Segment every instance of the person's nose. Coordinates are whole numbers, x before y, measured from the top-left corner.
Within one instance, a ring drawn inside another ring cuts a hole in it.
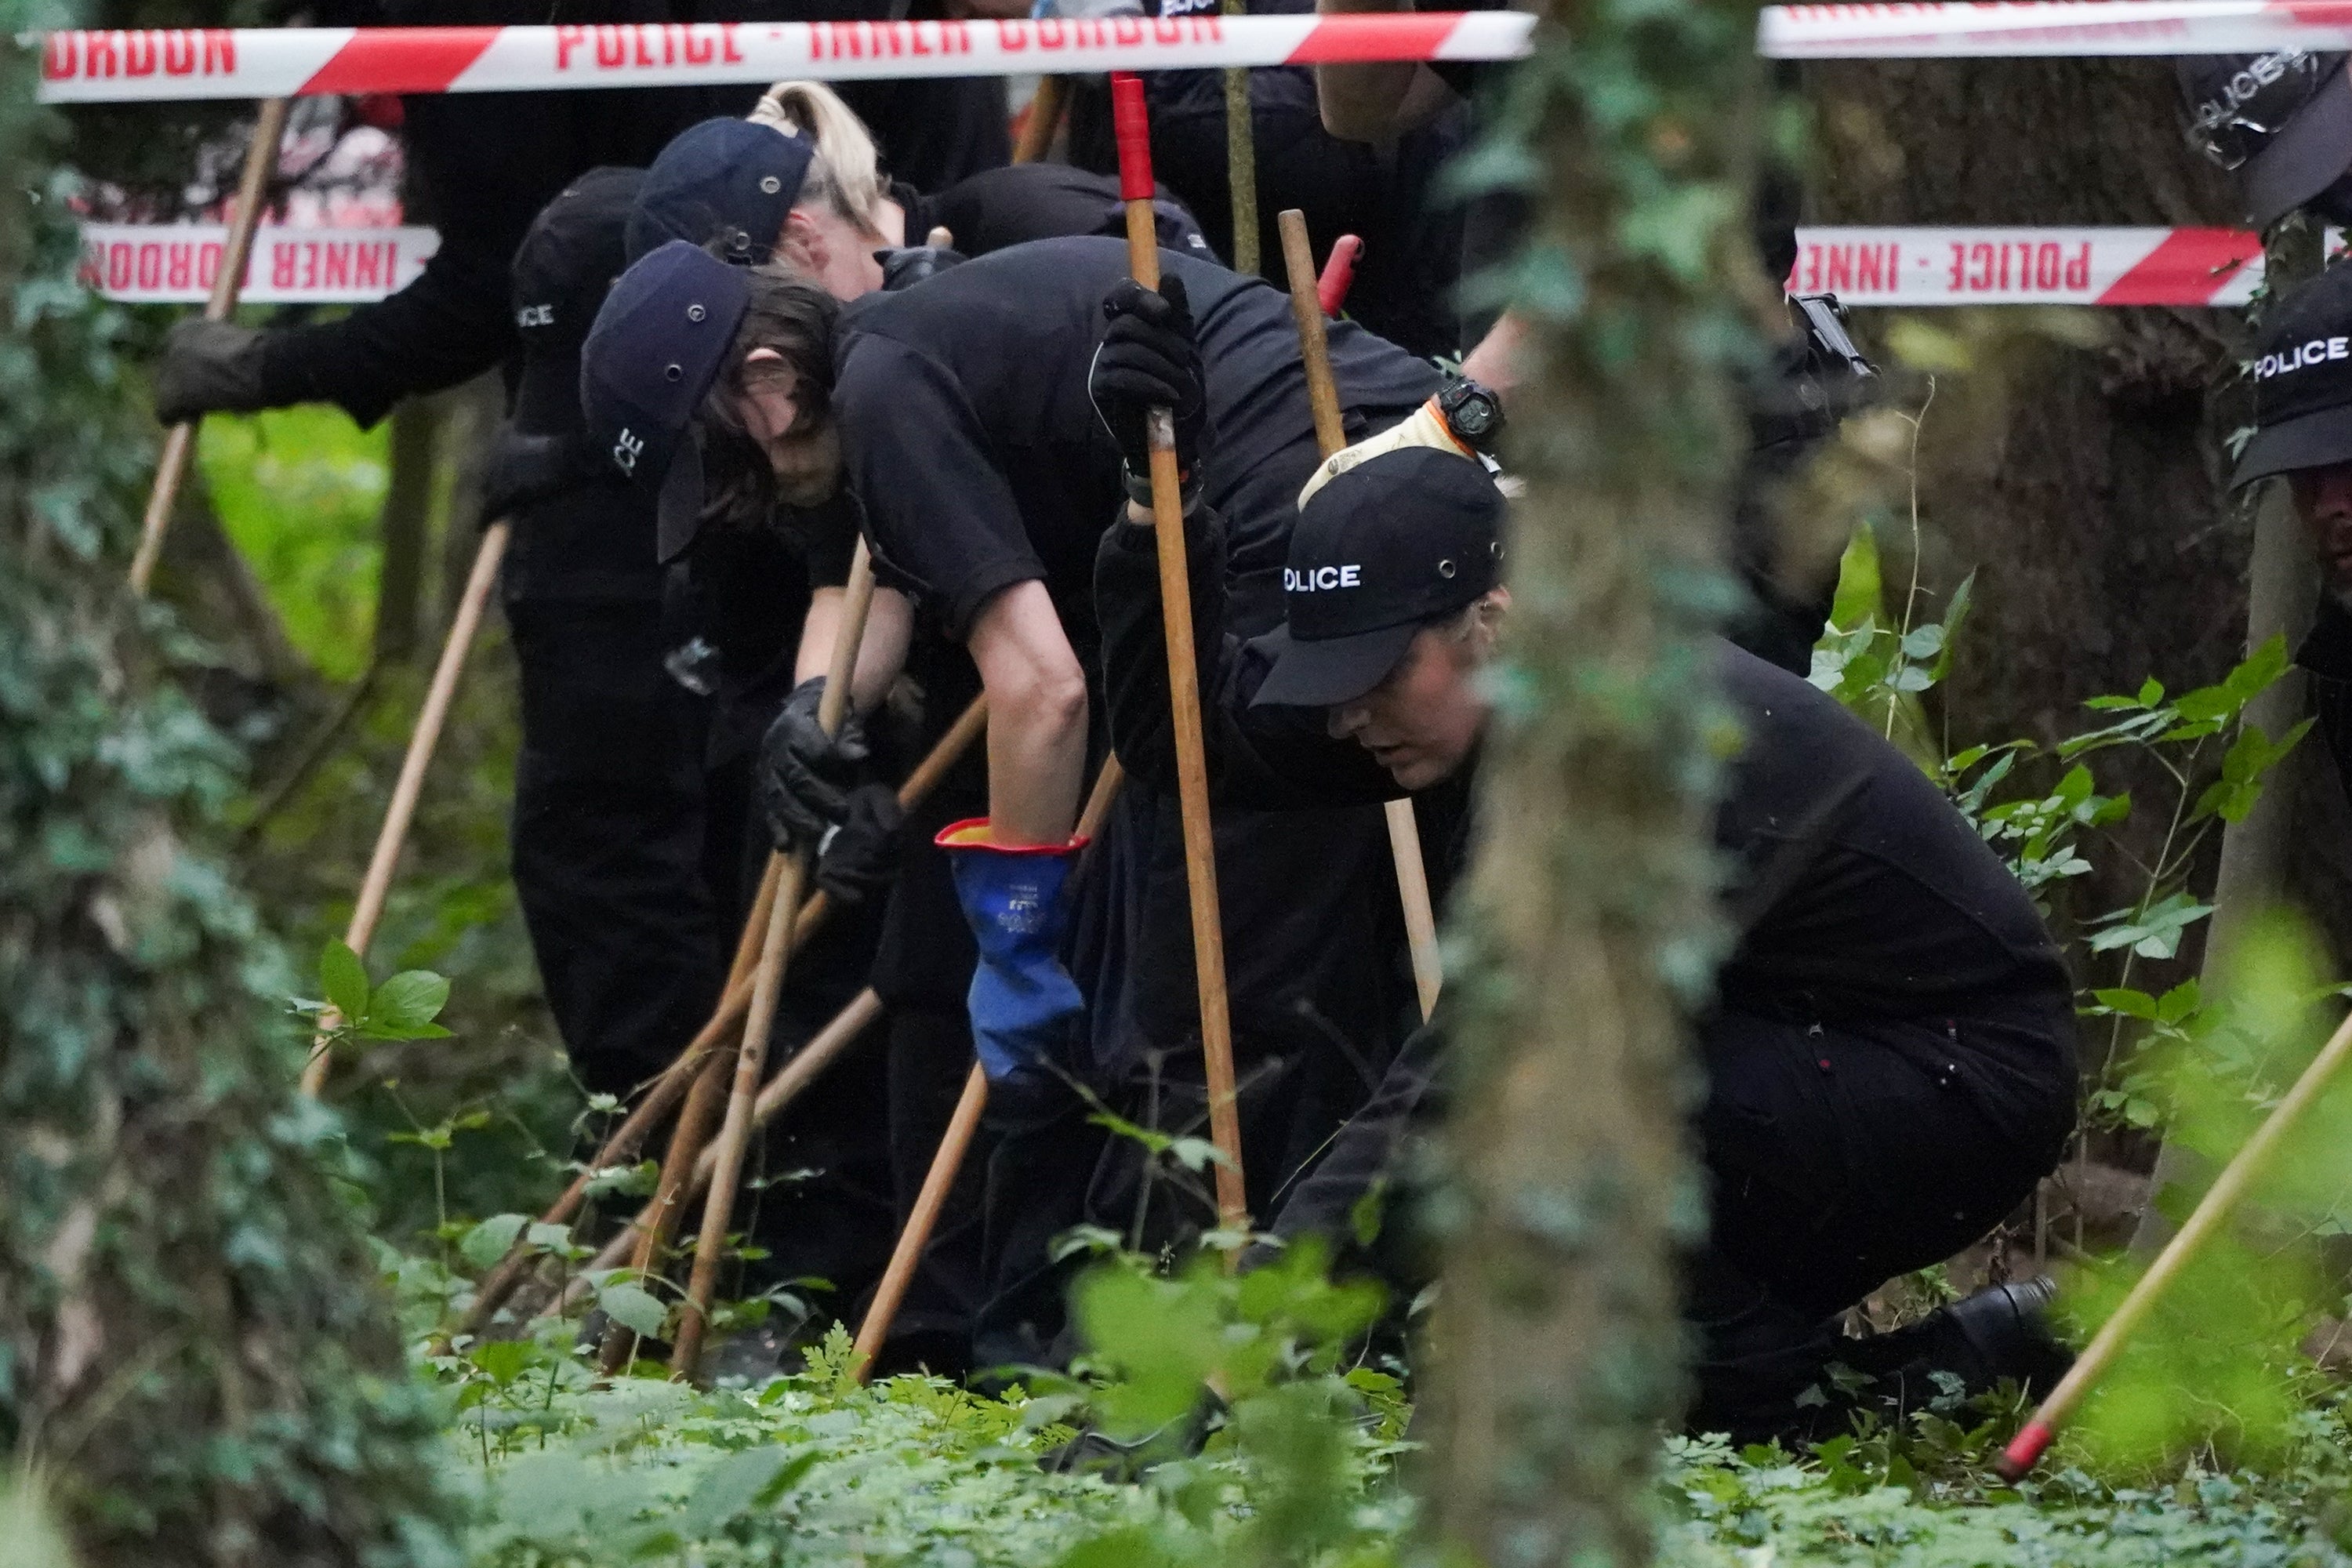
[[[1327,730],[1332,738],[1345,740],[1356,735],[1369,721],[1369,710],[1363,703],[1335,705],[1327,710]]]

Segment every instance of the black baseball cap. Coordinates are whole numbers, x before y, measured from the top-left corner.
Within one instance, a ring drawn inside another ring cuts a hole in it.
[[[2266,54],[2196,57],[2179,60],[2175,69],[2189,117],[2188,136],[2195,149],[2236,176],[2248,216],[2263,229],[2324,191],[2352,169],[2352,75],[2347,75],[2347,54],[2288,50]]]
[[[2352,265],[2336,264],[2285,297],[2259,339],[2253,371],[2255,431],[2242,451],[2231,480],[2232,488],[2281,473],[2352,462]]]
[[[602,166],[583,175],[541,209],[525,236],[512,266],[512,308],[524,353],[513,412],[516,429],[525,435],[569,435],[581,428],[579,353],[608,289],[625,268],[624,236],[645,173],[641,170]]]
[[[682,239],[701,247],[724,237],[721,248],[729,260],[754,266],[769,261],[773,243],[799,195],[815,147],[811,140],[770,125],[735,119],[709,119],[691,127],[669,142],[648,169],[625,235],[632,262],[670,240]]]
[[[1424,625],[1470,605],[1499,582],[1504,499],[1483,466],[1472,458],[1431,447],[1411,446],[1372,457],[1322,486],[1299,512],[1284,573],[1286,624],[1253,642],[1274,662],[1252,705],[1327,707],[1358,699],[1385,679]]]
[[[694,416],[715,384],[748,305],[750,289],[743,271],[682,240],[673,240],[632,264],[610,289],[582,350],[580,395],[592,454],[612,464],[635,485],[658,490],[657,550],[663,563],[674,559],[691,543],[700,521],[704,493],[702,464],[694,432]]]

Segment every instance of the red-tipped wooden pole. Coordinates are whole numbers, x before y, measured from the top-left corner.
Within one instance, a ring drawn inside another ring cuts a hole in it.
[[[1171,410],[1154,408],[1148,415],[1152,510],[1162,597],[1179,784],[1212,1138],[1221,1154],[1215,1181],[1221,1223],[1231,1229],[1247,1221],[1214,858],[1178,467]],[[1158,289],[1160,271],[1148,120],[1140,79],[1130,72],[1112,74],[1114,118],[1132,276],[1147,288]]]
[[[1996,1462],[1995,1468],[2006,1480],[2021,1479],[2034,1465],[2193,1256],[2224,1224],[2284,1137],[2317,1100],[2352,1053],[2352,1017],[2347,1017],[2284,1097],[2223,1170],[2189,1216]]]
[[[1317,300],[1323,314],[1331,318],[1339,316],[1352,285],[1356,267],[1363,247],[1363,241],[1354,234],[1343,234],[1335,241],[1316,285]]]

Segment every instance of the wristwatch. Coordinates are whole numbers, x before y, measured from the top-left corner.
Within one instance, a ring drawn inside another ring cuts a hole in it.
[[[1464,445],[1481,454],[1492,456],[1506,423],[1500,400],[1493,392],[1474,379],[1463,377],[1449,382],[1436,396],[1437,408],[1451,433]]]

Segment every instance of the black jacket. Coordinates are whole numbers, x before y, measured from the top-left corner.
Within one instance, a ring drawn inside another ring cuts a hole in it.
[[[1888,1045],[1953,1068],[1989,1115],[2012,1126],[2046,1121],[2051,1084],[2073,1082],[2072,985],[2058,952],[2021,885],[1916,766],[1822,690],[1718,639],[1713,657],[1720,694],[1744,724],[1746,746],[1729,765],[1713,837],[1729,870],[1721,899],[1733,945],[1717,977],[1717,1011],[1799,1024],[1889,1025]],[[1204,732],[1214,799],[1235,806],[1278,809],[1394,798],[1400,790],[1360,746],[1328,735],[1319,712],[1248,707],[1270,666],[1259,645],[1204,636],[1199,644]],[[1173,789],[1174,762],[1152,532],[1123,522],[1104,536],[1097,555],[1096,600],[1102,627],[1102,673],[1114,747],[1131,775]],[[1196,628],[1223,626],[1223,529],[1201,510],[1189,552]],[[1432,879],[1450,879],[1467,852],[1468,834],[1458,819],[1431,835]]]

